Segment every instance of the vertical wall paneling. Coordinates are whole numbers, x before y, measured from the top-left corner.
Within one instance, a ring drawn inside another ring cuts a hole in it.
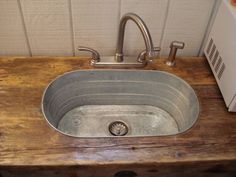
[[[195,56],[202,55],[202,51],[208,34],[219,4],[221,0],[0,0],[0,55],[22,55],[31,56],[43,55],[60,56],[89,55],[89,53],[76,51],[79,45],[91,47],[99,51],[100,55],[114,55],[116,46],[118,29],[120,19],[125,13],[130,12],[138,14],[145,22],[149,29],[153,39],[154,45],[162,47],[161,56],[167,56],[169,52],[169,46],[172,40],[178,40],[186,43],[185,49],[178,52],[179,55],[186,56]],[[145,44],[138,28],[133,22],[129,21],[126,28],[124,49],[125,55],[136,55],[145,48]]]
[[[164,24],[162,30],[161,38],[160,39],[160,43],[159,47],[163,46],[162,43],[163,45],[164,33],[166,28],[168,15],[169,13],[170,1],[172,0],[168,0],[167,3],[167,7],[164,19]],[[159,52],[158,56],[159,55],[160,58],[161,52]]]
[[[71,38],[70,19],[69,6],[68,1],[62,0],[21,0],[21,4],[25,22],[29,41],[33,55],[41,55],[64,56],[69,56],[73,55],[73,48]]]
[[[32,54],[31,47],[29,41],[28,34],[27,36],[27,31],[26,27],[23,13],[21,5],[20,0],[17,0],[17,2],[21,18],[23,29],[25,36],[26,43],[29,51],[29,56],[33,57],[32,56]]]
[[[75,47],[79,46],[86,46],[91,47],[95,49],[102,55],[114,55],[116,43],[116,39],[118,26],[117,22],[119,13],[119,0],[72,0],[72,10],[73,22],[75,38]],[[85,52],[81,53],[76,50],[76,54],[85,55]]]
[[[69,19],[70,27],[71,33],[70,31],[71,36],[72,50],[73,56],[75,56],[75,50],[76,50],[75,46],[74,31],[73,23],[72,10],[72,5],[71,0],[68,0],[69,14],[70,18]]]
[[[169,46],[172,40],[176,40],[183,41],[186,45],[184,50],[180,50],[178,55],[193,56],[198,56],[199,51],[205,32],[205,30],[208,24],[214,4],[215,0],[176,0],[171,0],[170,2],[169,11],[167,19],[166,26],[164,33],[161,56],[167,56],[169,52]]]
[[[222,1],[223,0],[215,0],[215,2],[212,12],[210,19],[208,23],[208,26],[207,26],[205,34],[199,51],[199,56],[203,56],[204,54],[204,48],[205,46],[209,35],[215,19],[217,13],[220,5]]]
[[[11,55],[19,55],[26,56],[30,55],[29,49],[27,45],[27,41],[25,35],[23,24],[21,18],[20,10],[18,6],[17,0],[1,0],[0,3],[0,55],[4,56]]]
[[[135,13],[141,17],[144,21],[149,29],[155,46],[158,47],[160,46],[163,29],[165,22],[166,11],[167,11],[168,0],[121,0],[121,16],[127,12],[131,12]],[[145,49],[145,45],[141,34],[137,26],[132,22],[128,22],[127,25],[125,36],[125,42],[124,49],[126,54],[131,55],[138,55],[138,53],[144,49]]]

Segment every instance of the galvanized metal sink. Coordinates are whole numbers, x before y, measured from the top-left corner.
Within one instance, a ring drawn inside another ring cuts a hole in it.
[[[83,71],[76,71],[67,73],[57,78],[49,84],[44,93],[42,100],[42,111],[48,123],[58,131],[69,136],[80,137],[90,137],[131,136],[154,136],[175,135],[191,128],[198,118],[199,110],[199,103],[196,95],[194,91],[185,81],[174,75],[165,72],[157,71],[125,70],[85,70]]]

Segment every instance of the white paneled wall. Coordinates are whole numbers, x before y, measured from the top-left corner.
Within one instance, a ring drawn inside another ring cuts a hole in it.
[[[72,45],[72,41],[70,25],[69,5],[66,0],[21,0],[21,5],[26,27],[28,37],[32,54],[33,55],[72,55],[73,51]]]
[[[21,17],[21,13],[18,7],[18,2],[15,0],[0,0],[0,55],[29,55],[30,53],[29,49],[28,49],[26,37],[24,31],[24,26]]]
[[[116,37],[118,29],[119,7],[119,0],[72,0],[72,13],[74,32],[75,46],[79,46],[78,45],[91,47],[99,51],[100,55],[110,55],[114,54],[116,43]],[[75,54],[78,54],[77,49]]]
[[[170,42],[174,40],[179,40],[186,43],[186,47],[180,54],[186,56],[197,56],[201,47],[204,35],[216,0],[0,0],[0,55],[40,55],[63,56],[85,55],[85,53],[79,53],[76,49],[78,45],[91,47],[99,51],[103,55],[113,55],[115,51],[117,38],[119,20],[126,12],[133,12],[139,15],[146,23],[149,28],[153,39],[154,45],[162,47],[161,55],[164,56],[168,55]],[[133,22],[128,22],[125,35],[125,53],[131,55],[137,55],[140,50],[144,49],[144,43],[141,35],[137,27]]]
[[[162,34],[164,26],[166,13],[167,12],[168,2],[167,0],[121,0],[121,12],[120,17],[121,19],[122,15],[128,12],[132,12],[137,14],[144,20],[150,31],[155,46],[160,46]],[[141,34],[137,26],[132,22],[128,23],[127,24],[127,28],[124,48],[126,53],[129,55],[133,55],[138,53],[144,49],[145,49],[145,45]]]
[[[172,40],[177,40],[185,42],[185,49],[179,52],[179,54],[190,56],[190,55],[197,56],[199,52],[201,45],[210,17],[215,0],[171,0],[169,6],[169,11],[166,22],[166,25],[163,36],[162,51],[161,55],[167,55],[169,51],[169,46]]]

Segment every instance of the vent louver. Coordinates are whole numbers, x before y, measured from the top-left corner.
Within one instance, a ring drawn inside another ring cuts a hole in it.
[[[220,80],[221,79],[226,68],[226,67],[223,61],[221,56],[220,55],[219,51],[218,51],[216,46],[213,40],[214,39],[210,39],[210,40],[207,47],[206,54],[207,55],[208,55],[209,62],[212,67],[213,71],[215,72],[215,76]]]

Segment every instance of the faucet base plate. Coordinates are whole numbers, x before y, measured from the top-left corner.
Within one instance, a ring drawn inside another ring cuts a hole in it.
[[[121,68],[140,68],[146,66],[147,62],[143,61],[145,62],[139,62],[137,61],[137,57],[127,56],[125,56],[124,61],[120,62],[115,61],[114,56],[110,56],[106,57],[102,57],[99,62],[91,62],[91,65],[95,67],[104,67]]]

